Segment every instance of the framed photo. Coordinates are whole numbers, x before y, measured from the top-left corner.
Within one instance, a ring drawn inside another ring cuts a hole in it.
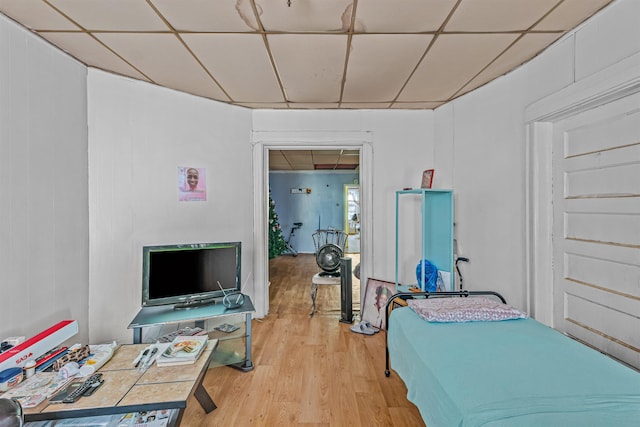
[[[426,189],[431,189],[434,175],[434,169],[430,169],[423,171],[422,177],[421,188]]]
[[[362,311],[361,320],[365,320],[369,322],[374,326],[381,329],[386,330],[386,323],[385,308],[388,300],[394,293],[395,295],[396,286],[394,282],[392,282],[369,278],[367,282]]]

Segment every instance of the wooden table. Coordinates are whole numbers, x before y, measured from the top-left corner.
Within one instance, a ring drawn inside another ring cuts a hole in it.
[[[144,372],[139,372],[132,363],[141,350],[147,347],[147,344],[139,344],[123,345],[118,348],[111,359],[99,370],[105,382],[92,396],[84,397],[71,404],[43,402],[36,407],[24,410],[26,422],[70,418],[74,418],[168,409],[180,409],[174,425],[179,425],[189,397],[193,394],[207,414],[217,407],[202,384],[218,340],[210,340],[207,348],[194,364],[165,367],[159,367],[155,364]]]

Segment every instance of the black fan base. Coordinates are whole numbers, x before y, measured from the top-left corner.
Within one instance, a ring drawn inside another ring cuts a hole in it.
[[[340,277],[340,272],[338,271],[323,271],[319,273],[319,276],[324,277]]]

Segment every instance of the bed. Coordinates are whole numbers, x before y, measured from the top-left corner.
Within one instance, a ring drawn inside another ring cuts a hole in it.
[[[415,309],[405,305],[413,299],[433,299],[434,293],[401,293],[393,296],[387,304],[387,357],[385,375],[389,376],[391,367],[406,383],[408,399],[416,405],[428,427],[485,427],[542,426],[582,427],[589,426],[640,426],[640,373],[530,318],[519,318],[501,321],[439,322],[426,321]],[[473,297],[505,299],[495,292],[443,292],[440,297],[462,298]]]

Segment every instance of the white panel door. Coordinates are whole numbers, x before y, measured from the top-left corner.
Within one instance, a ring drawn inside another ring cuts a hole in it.
[[[553,222],[554,324],[555,328],[574,336],[636,367],[640,365],[640,94],[636,94],[575,115],[554,124],[553,149]]]

